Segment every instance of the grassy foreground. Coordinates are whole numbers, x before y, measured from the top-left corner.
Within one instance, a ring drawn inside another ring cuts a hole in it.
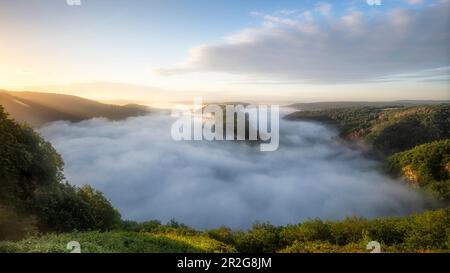
[[[153,234],[141,232],[133,232],[114,231],[110,232],[89,232],[75,233],[49,234],[38,237],[31,237],[18,242],[0,242],[0,252],[12,253],[16,252],[25,253],[29,252],[48,253],[58,253],[71,252],[67,248],[67,244],[71,241],[76,241],[80,243],[81,248],[81,252],[92,253],[199,253],[206,252],[219,253],[236,252],[234,248],[203,235],[191,236],[186,236],[175,234]]]
[[[174,224],[164,225],[154,221],[124,225],[121,230],[105,232],[82,232],[46,234],[39,236],[33,236],[16,242],[10,241],[0,242],[0,252],[71,252],[66,247],[68,242],[75,241],[80,243],[82,252],[95,253],[112,253],[116,252],[129,253],[185,253],[189,252],[228,253],[238,252],[249,253],[336,253],[340,252],[363,253],[371,252],[365,248],[369,242],[376,241],[380,243],[382,252],[450,252],[450,209],[446,208],[403,217],[392,217],[369,220],[364,218],[349,218],[339,221],[323,221],[319,219],[312,219],[296,225],[280,226],[275,226],[269,223],[255,223],[250,230],[233,230],[226,227],[203,231],[198,231],[183,225]]]

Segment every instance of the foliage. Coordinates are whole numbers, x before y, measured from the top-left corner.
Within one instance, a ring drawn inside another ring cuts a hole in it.
[[[280,244],[280,235],[279,233],[280,229],[276,227],[269,223],[255,223],[252,227],[248,232],[244,232],[240,231],[236,232],[234,242],[236,249],[240,252],[250,253],[275,252],[279,248]]]
[[[223,242],[227,244],[234,245],[235,243],[235,238],[234,233],[232,229],[225,226],[222,226],[216,229],[208,230],[207,229],[206,233],[210,238]]]
[[[177,235],[153,234],[134,232],[78,232],[74,233],[49,234],[39,237],[31,237],[18,242],[0,242],[0,252],[52,252],[67,253],[71,251],[66,248],[68,242],[73,241],[79,242],[81,247],[81,251],[87,253],[185,253],[216,252],[234,252],[233,248],[224,244],[204,236],[196,236],[192,237]]]
[[[309,220],[297,225],[275,226],[269,223],[256,223],[247,231],[230,229],[225,227],[202,232],[187,228],[183,225],[176,227],[168,225],[161,225],[149,232],[127,231],[97,232],[81,232],[58,234],[47,234],[40,237],[36,236],[17,242],[0,242],[0,252],[67,252],[66,245],[69,241],[78,241],[82,246],[82,251],[87,252],[173,252],[177,253],[188,252],[238,252],[249,253],[300,252],[304,253],[317,252],[369,252],[366,248],[368,241],[378,241],[382,247],[382,252],[450,252],[450,208],[445,208],[404,217],[391,217],[368,220],[370,219],[352,217],[339,221],[328,221],[324,222],[318,219]]]
[[[280,253],[367,253],[367,251],[364,244],[357,244],[353,243],[343,246],[332,244],[328,242],[315,241],[309,242],[302,242],[296,241],[291,245],[277,252]]]
[[[311,111],[300,111],[287,116],[290,120],[307,120],[324,122],[335,125],[340,131],[341,137],[351,140],[362,140],[372,146],[374,152],[384,158],[387,172],[398,177],[402,176],[411,183],[423,188],[439,199],[449,203],[450,199],[450,104],[442,104],[426,106],[400,107],[387,108],[375,107],[363,107],[339,108]]]
[[[421,145],[407,151],[395,154],[387,159],[387,168],[389,172],[396,176],[403,176],[409,181],[426,189],[438,198],[450,202],[450,139],[433,142]]]
[[[6,211],[0,223],[2,232],[0,238],[17,239],[18,234],[26,234],[25,230],[53,231],[64,232],[78,230],[108,230],[116,226],[120,220],[120,216],[107,199],[99,192],[87,187],[78,188],[70,185],[65,181],[63,174],[63,160],[53,147],[31,128],[25,124],[18,124],[7,116],[0,105],[0,206],[6,209],[11,220],[6,221]],[[14,225],[23,232],[12,233],[5,230],[11,230]]]
[[[32,196],[36,189],[59,183],[63,180],[63,161],[50,144],[26,125],[20,125],[10,119],[0,105],[0,185],[2,190],[0,192],[0,200],[5,204],[11,204],[24,208],[26,203]]]
[[[175,231],[170,233],[162,233],[150,234],[151,236],[155,236],[159,237],[172,239],[174,241],[182,243],[189,245],[194,246],[200,250],[200,252],[217,253],[233,253],[237,250],[232,246],[222,242],[215,240],[211,238],[206,234],[200,234],[200,233],[193,235],[183,234],[179,232]]]
[[[336,126],[341,131],[341,136],[347,139],[361,139],[373,146],[375,150],[383,155],[389,155],[409,149],[421,144],[449,138],[450,112],[450,104],[438,104],[440,105],[405,107],[384,108],[378,107],[358,107],[331,109],[312,111],[301,111],[290,114],[285,118],[293,120],[306,120],[327,122]]]
[[[156,220],[152,220],[139,223],[135,221],[127,220],[122,220],[119,228],[124,231],[145,232],[150,232],[158,230],[162,224],[161,223],[160,221]]]
[[[438,248],[450,250],[450,208],[434,211],[428,211],[420,215],[413,215],[410,219],[409,223],[410,225],[406,232],[406,235],[404,239],[406,245],[411,248]]]
[[[295,241],[303,242],[312,241],[329,241],[331,237],[331,231],[330,226],[326,223],[319,219],[313,219],[315,220],[310,220],[298,225],[289,225],[280,231],[280,240],[283,245],[288,245]]]
[[[181,235],[188,235],[192,236],[194,235],[198,235],[200,232],[183,224],[176,221],[172,219],[164,225],[158,220],[151,220],[138,223],[138,222],[128,220],[122,221],[118,229],[125,231],[145,232],[156,233],[175,233]]]
[[[76,190],[78,194],[89,206],[89,211],[92,216],[91,216],[94,221],[94,225],[95,229],[102,230],[109,230],[115,228],[119,226],[121,221],[121,216],[117,209],[113,208],[111,204],[103,195],[99,190],[95,190],[90,186],[86,185]]]
[[[217,230],[210,230],[206,233],[212,238],[234,246],[240,252],[368,252],[365,248],[368,242],[375,240],[383,245],[383,249],[387,252],[443,251],[450,252],[450,207],[433,211],[428,211],[422,214],[416,214],[406,217],[389,217],[370,220],[363,218],[350,217],[340,221],[328,221],[324,222],[318,219],[309,220],[297,225],[290,225],[283,227],[276,227],[268,223],[254,225],[251,229],[246,232],[240,230],[235,231],[222,227]]]

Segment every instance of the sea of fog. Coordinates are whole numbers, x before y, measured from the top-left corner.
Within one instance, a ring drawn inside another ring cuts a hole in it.
[[[65,161],[65,175],[70,183],[78,185],[89,184],[103,192],[120,211],[124,219],[139,220],[157,219],[165,222],[173,219],[197,228],[212,228],[225,225],[235,228],[246,228],[256,221],[270,221],[275,224],[297,223],[308,218],[339,219],[349,216],[374,217],[392,215],[402,215],[415,211],[421,211],[427,202],[423,196],[400,181],[392,180],[378,171],[378,163],[364,157],[360,150],[350,148],[336,139],[337,132],[323,125],[305,122],[280,121],[280,148],[273,152],[261,152],[258,145],[249,145],[241,142],[173,141],[170,134],[173,118],[164,115],[154,114],[148,116],[136,117],[121,121],[108,121],[104,119],[94,119],[77,123],[61,122],[52,123],[40,130],[43,136],[54,145]]]

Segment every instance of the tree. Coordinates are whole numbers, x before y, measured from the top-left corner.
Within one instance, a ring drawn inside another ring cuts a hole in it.
[[[3,210],[8,212],[12,219],[18,219],[14,222],[2,221],[0,229],[7,230],[15,225],[20,226],[37,226],[41,232],[51,231],[66,232],[76,230],[108,230],[117,226],[120,222],[120,214],[102,194],[88,186],[78,188],[70,185],[65,179],[63,173],[64,162],[54,148],[29,126],[25,124],[20,124],[9,118],[0,105],[0,206],[9,208]]]
[[[90,185],[85,185],[77,190],[78,195],[89,205],[90,212],[93,216],[95,229],[104,230],[109,230],[116,227],[120,226],[121,220],[120,214],[103,195],[100,191],[94,190]]]

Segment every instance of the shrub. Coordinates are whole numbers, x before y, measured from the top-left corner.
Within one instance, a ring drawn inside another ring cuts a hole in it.
[[[298,225],[290,225],[282,229],[280,233],[280,240],[283,246],[290,245],[296,241],[302,242],[313,241],[332,241],[333,239],[331,234],[330,225],[326,223],[319,219],[315,219],[306,221]]]
[[[437,248],[446,249],[450,249],[450,208],[433,211],[428,211],[422,214],[411,216],[411,226],[406,235],[407,237],[405,242],[407,246],[411,248],[422,249]]]
[[[100,191],[95,190],[87,185],[77,189],[77,194],[87,203],[94,222],[92,228],[98,230],[104,231],[119,227],[120,225],[121,218],[120,214],[103,195]]]
[[[375,219],[370,222],[367,233],[370,238],[371,239],[387,245],[396,245],[404,243],[406,235],[406,233],[410,228],[409,222],[408,218],[391,217],[389,218],[385,218]]]
[[[216,229],[210,230],[209,230],[206,232],[210,238],[214,239],[218,241],[223,242],[227,244],[235,244],[235,235],[233,231],[229,228],[224,226],[222,226]]]
[[[341,221],[335,222],[330,222],[330,229],[333,242],[338,245],[345,245],[351,243],[357,243],[361,241],[364,237],[365,233],[369,228],[369,221],[363,218],[351,217],[352,218],[347,218]]]
[[[252,227],[248,232],[237,232],[235,242],[236,249],[240,252],[252,253],[275,252],[280,246],[280,240],[279,231],[280,229],[276,227],[269,223],[255,223]]]

